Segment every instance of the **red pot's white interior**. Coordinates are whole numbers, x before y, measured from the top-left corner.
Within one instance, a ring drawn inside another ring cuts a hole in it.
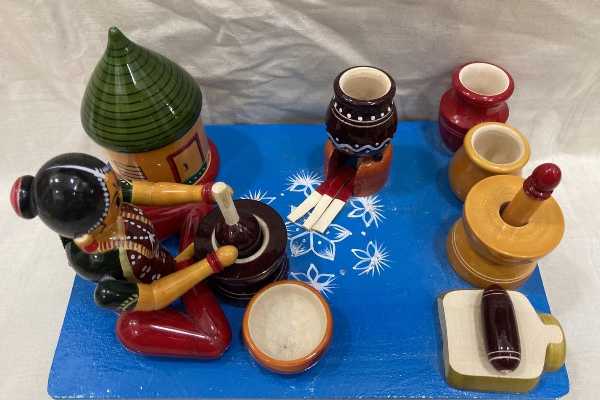
[[[391,88],[391,80],[384,72],[376,68],[370,67],[355,67],[344,72],[339,79],[339,84],[342,91],[348,96],[354,99],[367,101],[377,99],[388,93]]]
[[[463,67],[459,73],[459,79],[463,86],[475,93],[485,96],[495,96],[500,94],[507,90],[510,83],[510,79],[507,73],[500,68],[494,65],[486,63],[472,63]]]

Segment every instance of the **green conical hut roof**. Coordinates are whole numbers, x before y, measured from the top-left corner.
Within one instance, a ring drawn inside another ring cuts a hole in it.
[[[148,151],[162,147],[182,137],[192,126],[200,114],[202,103],[202,96],[199,86],[187,72],[169,59],[136,44],[123,35],[119,29],[112,27],[108,33],[108,43],[106,51],[97,65],[87,86],[81,106],[81,118],[84,129],[91,138],[103,147],[119,152],[134,153]]]

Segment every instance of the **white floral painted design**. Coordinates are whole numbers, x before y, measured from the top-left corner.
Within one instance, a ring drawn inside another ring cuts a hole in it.
[[[385,247],[375,241],[369,241],[366,250],[358,249],[351,249],[352,253],[360,260],[353,266],[353,270],[360,271],[359,275],[370,274],[374,276],[376,272],[379,276],[383,270],[390,267],[389,253]]]
[[[287,190],[291,192],[303,192],[306,198],[316,189],[316,187],[323,182],[322,178],[318,174],[314,172],[307,172],[303,170],[295,174],[288,178],[288,185]]]
[[[334,261],[336,252],[336,243],[341,242],[352,234],[349,230],[338,224],[331,224],[323,234],[315,231],[308,231],[300,224],[296,223],[286,222],[286,224],[292,257],[297,257],[311,252],[321,258]]]
[[[291,272],[291,276],[295,279],[309,284],[315,289],[327,297],[328,295],[333,293],[333,289],[338,286],[334,283],[335,279],[335,274],[320,273],[315,265],[311,263],[306,273],[300,272]]]
[[[267,196],[269,192],[265,191],[264,192],[260,189],[254,190],[256,191],[249,190],[245,195],[241,196],[241,199],[249,199],[253,200],[260,201],[266,204],[270,204],[277,199],[273,196]]]
[[[386,217],[383,214],[383,206],[378,195],[370,195],[372,196],[360,197],[355,197],[350,200],[350,204],[353,208],[347,216],[350,218],[362,218],[365,227],[369,227],[374,223],[376,227],[379,227],[379,223]]]

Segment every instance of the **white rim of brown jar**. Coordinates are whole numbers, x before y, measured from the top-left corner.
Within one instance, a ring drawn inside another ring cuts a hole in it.
[[[339,79],[339,86],[341,91],[347,96],[353,99],[361,101],[371,101],[376,100],[386,95],[392,89],[392,82],[389,76],[383,71],[374,67],[363,66],[351,68],[342,73]]]

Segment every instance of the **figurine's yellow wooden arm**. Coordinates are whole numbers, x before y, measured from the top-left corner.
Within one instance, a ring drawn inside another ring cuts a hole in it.
[[[238,252],[236,247],[232,246],[222,246],[215,253],[211,253],[204,259],[186,268],[166,276],[149,284],[144,284],[138,283],[138,299],[133,311],[147,311],[158,310],[166,307],[197,284],[220,269],[232,265],[237,258]]]
[[[96,303],[100,306],[122,311],[149,311],[158,310],[166,307],[200,282],[209,276],[235,263],[238,256],[238,251],[236,247],[228,245],[220,247],[214,252],[208,254],[206,258],[178,271],[161,278],[149,284],[140,283],[111,279],[103,280],[99,282],[94,294]],[[194,250],[191,245],[183,252],[186,253],[184,259]]]
[[[131,183],[131,203],[139,205],[150,206],[165,206],[201,202],[213,202],[211,193],[212,183],[192,185],[178,183],[158,182],[152,182],[140,180],[134,180],[129,182]]]

